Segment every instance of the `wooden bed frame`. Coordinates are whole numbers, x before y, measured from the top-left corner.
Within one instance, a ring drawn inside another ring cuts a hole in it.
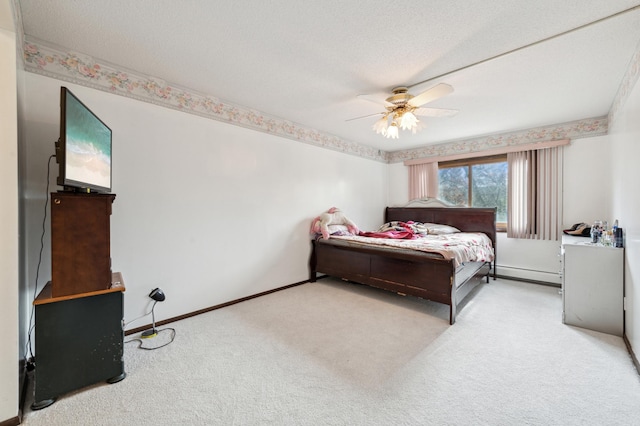
[[[454,324],[458,305],[471,290],[485,278],[489,282],[490,272],[496,277],[495,258],[493,264],[487,263],[461,283],[456,284],[456,274],[454,262],[431,253],[386,247],[374,247],[352,244],[341,239],[312,240],[312,251],[309,263],[310,273],[310,282],[316,282],[318,272],[324,274],[406,295],[410,295],[450,305],[450,324]],[[495,208],[386,207],[385,222],[396,221],[409,221],[437,223],[453,226],[464,232],[484,232],[491,239],[496,253],[496,241]]]

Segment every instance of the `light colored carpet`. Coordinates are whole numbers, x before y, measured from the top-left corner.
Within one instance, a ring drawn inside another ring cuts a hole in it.
[[[480,286],[469,296],[454,325],[448,326],[448,306],[329,279],[313,282],[170,324],[177,331],[174,343],[154,351],[139,350],[134,343],[125,344],[126,379],[114,385],[102,384],[62,396],[50,408],[26,413],[22,424],[31,425],[471,425],[640,425],[640,380],[621,338],[561,324],[561,297],[556,288],[499,279]],[[161,345],[170,337],[169,329],[144,342],[146,346]]]

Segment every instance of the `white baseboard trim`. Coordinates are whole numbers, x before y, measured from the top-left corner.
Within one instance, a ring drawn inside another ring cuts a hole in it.
[[[497,265],[497,275],[507,278],[511,278],[528,281],[543,282],[550,283],[556,285],[561,285],[561,279],[558,273],[546,272],[507,266]]]

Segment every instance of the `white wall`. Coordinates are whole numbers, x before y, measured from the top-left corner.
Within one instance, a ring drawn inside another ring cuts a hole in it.
[[[609,136],[573,140],[569,146],[564,148],[563,177],[563,226],[568,227],[579,222],[590,223],[597,219],[608,220],[611,224],[614,219],[611,213],[611,194],[609,190],[611,186],[611,145]],[[505,233],[497,233],[497,261],[498,273],[506,276],[560,284],[559,271],[560,267],[558,255],[559,251],[559,241],[528,240],[507,238]],[[390,180],[389,187],[389,194],[390,205],[402,205],[408,201],[408,168],[401,163],[390,164],[389,171]]]
[[[7,1],[0,4],[0,46],[0,121],[0,277],[0,343],[0,423],[6,420],[13,419],[18,415],[18,373],[19,369],[18,330],[18,301],[19,259],[18,220],[18,160],[16,68],[16,44],[15,33],[4,28],[12,19]]]
[[[113,129],[113,191],[116,195],[111,220],[111,249],[113,270],[122,272],[126,286],[125,299],[125,322],[138,317],[150,308],[149,290],[159,286],[167,294],[167,300],[156,306],[156,320],[173,317],[308,279],[308,258],[310,250],[308,231],[312,218],[333,206],[339,206],[357,225],[367,228],[379,224],[386,204],[387,165],[145,103],[34,74],[26,74],[25,119],[27,170],[25,195],[29,268],[28,291],[33,292],[45,193],[47,158],[54,153],[54,143],[59,133],[59,93],[61,84],[66,86]],[[47,229],[39,289],[50,279],[50,241]],[[129,325],[129,329],[148,324],[150,316]],[[54,162],[50,177],[54,183],[58,168]]]
[[[409,176],[408,171],[408,167],[401,163],[394,163],[389,165],[389,193],[388,198],[389,202],[389,206],[402,206],[408,202],[409,194],[409,187],[408,182]]]
[[[614,219],[612,212],[612,201],[610,189],[612,185],[611,152],[612,148],[611,136],[603,136],[573,140],[570,145],[564,148],[563,179],[564,186],[563,191],[563,223],[566,228],[579,222],[592,223],[596,220],[607,220],[611,226]]]
[[[640,168],[638,163],[640,156],[640,84],[636,81],[634,86],[629,88],[629,97],[617,115],[610,129],[610,136],[612,140],[612,184],[609,189],[612,196],[612,217],[618,218],[621,226],[625,232],[625,294],[627,301],[627,309],[625,315],[625,334],[633,349],[636,357],[640,356],[640,188]],[[638,75],[636,61],[636,80]]]

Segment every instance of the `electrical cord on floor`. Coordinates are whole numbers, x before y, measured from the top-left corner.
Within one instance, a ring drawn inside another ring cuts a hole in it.
[[[153,350],[162,348],[166,346],[167,346],[174,341],[176,334],[176,333],[175,329],[171,328],[163,328],[165,329],[161,329],[157,330],[157,334],[160,334],[160,332],[167,331],[171,331],[172,333],[170,340],[166,343],[162,345],[155,347],[149,348],[151,347],[146,347],[142,346],[143,344],[143,339],[139,338],[130,339],[130,340],[124,342],[124,344],[135,342],[139,343],[137,347],[138,349],[149,350]],[[149,339],[144,339],[145,341]]]

